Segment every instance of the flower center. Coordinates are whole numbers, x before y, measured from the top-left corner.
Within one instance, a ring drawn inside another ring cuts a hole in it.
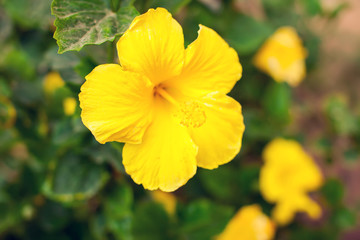
[[[190,127],[197,128],[201,126],[205,123],[206,119],[206,115],[204,110],[202,106],[201,106],[199,102],[192,100],[180,102],[180,103],[173,98],[164,88],[160,87],[156,87],[154,90],[154,94],[157,94],[166,100],[177,108],[177,112],[173,115],[178,119],[179,119],[180,124],[186,127]]]

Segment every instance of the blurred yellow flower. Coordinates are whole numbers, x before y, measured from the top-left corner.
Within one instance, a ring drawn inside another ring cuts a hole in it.
[[[225,229],[215,240],[268,240],[273,239],[275,232],[275,225],[261,210],[260,206],[255,204],[247,206],[241,208],[228,224]]]
[[[4,97],[0,96],[0,129],[5,128],[9,128],[13,126],[15,122],[16,118],[16,111],[14,106],[13,105],[10,100]]]
[[[63,103],[64,111],[65,115],[69,116],[73,115],[76,109],[77,103],[75,98],[72,97],[68,97],[64,99]]]
[[[240,150],[244,127],[240,104],[226,95],[230,91],[242,74],[242,69],[236,52],[212,29],[200,25],[198,38],[185,49],[182,28],[165,8],[156,8],[135,18],[130,26],[117,43],[117,48],[121,66],[117,64],[106,64],[98,66],[88,75],[79,95],[82,120],[100,143],[112,141],[126,142],[123,152],[123,162],[126,171],[136,183],[141,184],[147,189],[154,190],[173,191],[186,183],[196,172],[197,166],[212,169],[231,161]]]
[[[257,53],[254,58],[254,63],[256,67],[268,74],[277,82],[286,82],[292,86],[297,86],[304,78],[306,74],[306,69],[305,60],[307,56],[307,52],[303,45],[301,40],[293,27],[281,27],[271,36],[270,36]]]
[[[154,190],[156,191],[152,191],[151,194],[152,198],[157,202],[162,204],[167,212],[171,215],[172,215],[175,213],[176,207],[176,198],[173,194],[161,191],[162,190]]]
[[[295,141],[282,139],[279,138],[272,141],[266,146],[263,154],[263,158],[265,163],[260,172],[260,190],[264,198],[269,202],[277,204],[273,212],[273,217],[276,222],[281,225],[289,223],[293,218],[296,212],[306,212],[312,218],[318,218],[321,214],[321,207],[307,195],[308,192],[316,190],[323,184],[323,178],[320,170],[313,160],[303,149],[300,144]]]
[[[65,85],[65,83],[58,72],[49,72],[45,77],[43,84],[44,89],[45,93],[49,94],[53,94],[55,90]]]

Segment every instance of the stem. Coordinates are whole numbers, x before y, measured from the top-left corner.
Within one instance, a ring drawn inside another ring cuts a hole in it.
[[[107,62],[109,63],[113,63],[114,61],[114,41],[110,42],[109,42],[107,46]]]
[[[117,12],[119,10],[120,4],[120,0],[111,0],[110,5],[111,5],[111,9],[113,12]]]

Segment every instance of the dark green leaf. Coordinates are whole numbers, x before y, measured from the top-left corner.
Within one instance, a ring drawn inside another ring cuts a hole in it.
[[[187,237],[184,239],[193,240],[206,240],[211,239],[215,236],[222,232],[233,213],[233,209],[229,207],[224,206],[217,204],[215,204],[205,200],[201,200],[190,203],[188,206],[187,205],[181,214],[180,218],[182,233]]]
[[[323,186],[321,191],[325,198],[329,203],[330,204],[335,207],[336,206],[340,204],[343,198],[344,194],[344,187],[342,183],[339,180],[335,179],[328,179]]]
[[[228,41],[230,45],[238,51],[240,55],[247,55],[252,53],[256,51],[264,41],[272,32],[271,28],[267,24],[258,21],[250,17],[246,16],[239,16],[235,19],[234,19],[229,27],[225,37]]]
[[[132,225],[132,210],[131,212],[133,201],[133,196],[132,189],[128,186],[124,184],[116,187],[106,199],[104,205],[104,210],[106,218],[106,225],[109,230],[117,239],[128,240],[132,239],[131,227]]]
[[[306,11],[309,15],[313,16],[321,13],[322,11],[321,2],[318,0],[302,0],[303,3]]]
[[[152,8],[160,7],[164,7],[165,8],[169,11],[173,13],[174,13],[178,12],[181,8],[185,6],[191,2],[191,0],[170,0],[172,1],[166,0],[152,0],[150,5],[151,5]]]
[[[336,133],[340,134],[341,135],[351,135],[356,133],[359,132],[359,127],[357,123],[356,118],[349,108],[345,97],[340,95],[341,96],[332,96],[332,97],[328,99],[325,110],[328,117],[332,126]]]
[[[134,217],[132,231],[134,240],[173,240],[177,239],[174,230],[173,226],[167,214],[162,205],[152,202],[148,202],[137,206]]]
[[[57,163],[52,162],[50,166],[53,166],[53,170],[48,177],[43,188],[45,194],[53,199],[65,202],[80,201],[88,198],[94,195],[104,185],[108,178],[108,175],[102,167],[90,161],[81,157],[71,155],[67,155],[56,162]]]
[[[356,212],[350,210],[350,209],[345,208],[341,208],[337,210],[336,210],[334,214],[332,219],[336,225],[342,229],[348,229],[355,226],[356,224]]]
[[[106,41],[112,41],[118,35],[123,33],[128,27],[133,19],[138,13],[131,3],[126,6],[121,6],[117,12],[113,12],[108,1],[104,0],[93,0],[89,1],[75,0],[54,0],[52,4],[52,14],[56,16],[55,25],[57,27],[54,36],[59,46],[59,53],[74,50],[79,51],[84,46],[90,44],[100,44]]]
[[[238,174],[237,170],[231,167],[227,166],[222,166],[215,170],[209,170],[199,169],[198,173],[200,177],[202,184],[210,194],[214,197],[228,202],[232,200],[236,201],[239,194],[238,187],[236,183],[237,174]]]
[[[289,120],[289,116],[291,104],[291,91],[290,87],[286,84],[285,83],[281,83],[271,82],[267,89],[266,90],[263,100],[263,104],[265,109],[269,116],[270,116],[274,119],[279,122],[285,123]]]
[[[9,15],[18,23],[22,26],[27,28],[31,28],[40,27],[44,29],[48,28],[52,22],[52,18],[50,13],[50,9],[51,1],[49,0],[5,0],[4,6]]]

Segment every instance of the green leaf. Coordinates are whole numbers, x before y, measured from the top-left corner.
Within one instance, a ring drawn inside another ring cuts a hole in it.
[[[343,155],[346,161],[356,163],[360,156],[359,150],[355,148],[351,148],[347,150],[343,153]]]
[[[87,44],[100,44],[106,41],[113,41],[117,35],[124,33],[132,21],[138,14],[131,1],[127,5],[123,4],[116,12],[113,12],[109,2],[105,0],[93,0],[89,1],[77,0],[54,0],[51,7],[52,13],[56,18],[54,25],[57,27],[54,36],[59,47],[59,53],[75,50],[78,51]]]
[[[306,11],[310,16],[314,16],[321,13],[322,11],[322,9],[321,4],[319,0],[302,0],[303,3]]]
[[[185,239],[192,240],[206,240],[211,239],[215,236],[221,233],[230,219],[233,213],[233,208],[212,203],[206,200],[200,200],[192,202],[184,209],[179,218],[182,225],[181,227],[182,233],[186,236]]]
[[[110,231],[117,239],[128,240],[132,239],[131,226],[132,228],[132,213],[131,209],[133,204],[133,196],[132,189],[127,185],[123,184],[119,186],[113,186],[117,188],[105,199],[104,210],[106,218],[106,223],[107,227]]]
[[[280,83],[272,82],[266,90],[265,93],[263,100],[263,104],[266,111],[271,117],[279,122],[284,123],[288,122],[290,117],[289,112],[291,105],[291,91],[290,87],[286,84],[284,83]]]
[[[11,18],[23,27],[28,28],[33,28],[40,27],[44,29],[48,28],[52,22],[52,17],[50,13],[50,9],[51,1],[49,0],[4,0],[4,6],[7,12]]]
[[[250,17],[246,16],[239,16],[234,19],[229,27],[227,32],[225,36],[231,46],[232,46],[238,51],[240,55],[248,55],[256,51],[264,41],[272,32],[271,28],[265,23],[256,20]]]
[[[359,128],[357,123],[356,116],[352,112],[349,107],[345,96],[340,95],[338,96],[333,96],[328,99],[325,109],[326,113],[335,132],[341,135],[351,135],[355,134],[359,132]]]
[[[151,5],[152,8],[160,7],[164,7],[165,8],[169,11],[173,13],[174,13],[178,12],[181,8],[185,6],[191,2],[191,0],[170,0],[172,1],[166,0],[152,0],[150,5]]]
[[[10,18],[8,16],[4,11],[4,9],[0,8],[0,44],[4,44],[4,43],[10,35],[12,31],[12,22]]]
[[[340,204],[343,198],[344,194],[344,187],[342,183],[337,179],[328,179],[325,183],[321,190],[322,193],[327,201],[334,207]]]
[[[344,207],[337,210],[332,217],[332,220],[334,223],[335,224],[342,229],[348,229],[355,226],[356,224],[356,212],[352,211],[351,210]]]
[[[237,201],[239,195],[238,186],[236,182],[237,174],[238,174],[237,170],[232,167],[228,166],[222,166],[215,170],[211,170],[199,169],[198,172],[202,184],[209,193],[214,197],[222,200],[228,202],[232,202],[230,200]]]
[[[43,187],[44,194],[53,199],[64,202],[80,201],[91,197],[99,191],[106,182],[109,176],[102,167],[90,161],[86,158],[72,155],[67,155],[56,162],[51,162],[50,165],[53,169],[47,179]]]
[[[162,205],[152,202],[147,202],[137,207],[134,217],[132,231],[135,240],[172,240],[177,239],[176,234],[174,231],[173,225],[168,216]]]
[[[43,229],[49,232],[53,232],[61,229],[67,224],[70,219],[70,215],[71,213],[69,209],[65,207],[58,203],[51,201],[46,201],[44,205],[38,210],[37,215],[37,220]]]
[[[334,9],[328,14],[328,17],[331,19],[335,18],[342,12],[349,7],[350,7],[350,3],[344,2],[345,3],[341,3]]]

